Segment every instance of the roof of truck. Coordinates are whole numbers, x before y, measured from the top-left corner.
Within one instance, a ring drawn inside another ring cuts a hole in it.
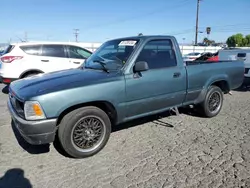
[[[127,39],[141,39],[156,38],[161,38],[165,37],[174,38],[174,36],[168,35],[143,35],[141,36],[135,36],[123,37],[111,39],[112,40]]]

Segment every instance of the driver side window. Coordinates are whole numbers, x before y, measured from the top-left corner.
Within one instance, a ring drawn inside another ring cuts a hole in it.
[[[171,40],[169,39],[159,39],[157,40],[152,40],[147,43],[142,50],[137,58],[136,62],[140,61],[144,61],[148,63],[149,69],[157,69],[170,67],[177,66],[177,62],[174,49],[173,50],[173,45]]]

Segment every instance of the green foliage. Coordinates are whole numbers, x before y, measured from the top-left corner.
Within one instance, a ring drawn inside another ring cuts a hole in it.
[[[233,35],[228,38],[226,42],[229,47],[245,47],[250,46],[250,35],[246,35],[244,38],[243,34],[239,33],[234,35]]]
[[[205,37],[203,40],[203,43],[207,45],[210,45],[215,43],[215,41],[213,40],[209,40],[209,39]]]

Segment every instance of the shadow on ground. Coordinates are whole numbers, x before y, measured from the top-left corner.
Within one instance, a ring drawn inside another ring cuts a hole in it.
[[[2,93],[7,94],[9,93],[9,86],[7,85],[2,89]]]
[[[128,129],[136,126],[150,122],[158,126],[163,126],[168,128],[172,128],[175,126],[161,119],[164,118],[171,116],[176,115],[173,111],[168,111],[166,112],[141,118],[117,125],[112,127],[112,132],[115,132],[120,131],[124,129]],[[14,134],[20,146],[29,153],[32,154],[39,154],[46,153],[50,151],[50,146],[49,144],[43,145],[32,145],[28,143],[24,140],[15,126],[14,122],[12,121],[11,123]],[[73,158],[67,154],[62,148],[57,136],[56,136],[55,140],[53,143],[54,147],[57,151],[59,153],[65,157],[69,158]],[[189,108],[180,108],[179,110],[180,114],[186,114],[188,115],[197,116],[198,113],[193,109]]]
[[[174,127],[173,125],[168,123],[161,120],[161,118],[167,117],[171,115],[169,112],[164,112],[166,113],[163,113],[146,117],[137,119],[135,120],[130,121],[126,123],[120,124],[112,127],[112,132],[115,132],[134,127],[145,123],[152,122],[156,125],[164,126],[169,128],[173,128]],[[54,148],[62,155],[66,157],[71,158],[71,156],[67,155],[65,151],[63,150],[61,145],[59,141],[57,136],[56,135],[56,139],[53,144],[54,144]]]
[[[250,86],[249,85],[245,86],[244,85],[240,87],[233,90],[234,91],[242,92],[246,92],[250,91]]]
[[[143,124],[150,122],[154,123],[156,125],[164,126],[169,128],[173,128],[174,127],[173,125],[168,123],[161,120],[163,118],[168,117],[172,114],[168,112],[163,112],[165,113],[156,114],[158,115],[153,115],[141,118],[124,123],[117,125],[112,127],[112,132],[116,132],[121,130],[130,128]]]
[[[20,134],[16,127],[15,126],[14,122],[12,121],[11,120],[11,125],[15,136],[20,146],[29,153],[32,154],[37,154],[48,153],[50,150],[50,146],[49,144],[41,145],[32,145],[26,142]]]
[[[28,179],[24,177],[24,171],[22,169],[16,168],[14,168],[7,171],[6,172],[3,177],[0,177],[0,188],[14,188],[14,187],[32,188],[32,185]]]
[[[156,125],[164,126],[169,128],[173,128],[175,126],[167,122],[161,120],[162,118],[166,118],[172,116],[176,116],[176,113],[172,111],[167,111],[156,115],[153,115],[146,117],[141,118],[124,123],[113,127],[112,132],[120,131],[121,130],[126,129],[150,122],[154,123]],[[180,114],[184,114],[201,118],[203,117],[198,113],[197,109],[193,108],[185,107],[187,108],[180,108],[178,109]]]

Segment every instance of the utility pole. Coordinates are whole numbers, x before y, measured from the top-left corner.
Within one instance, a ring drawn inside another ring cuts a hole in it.
[[[79,29],[73,29],[76,31],[74,33],[75,37],[75,41],[78,42],[78,39]]]
[[[195,45],[197,45],[198,33],[198,28],[199,14],[199,5],[201,0],[197,0],[197,6],[196,19],[196,26],[195,39]]]

